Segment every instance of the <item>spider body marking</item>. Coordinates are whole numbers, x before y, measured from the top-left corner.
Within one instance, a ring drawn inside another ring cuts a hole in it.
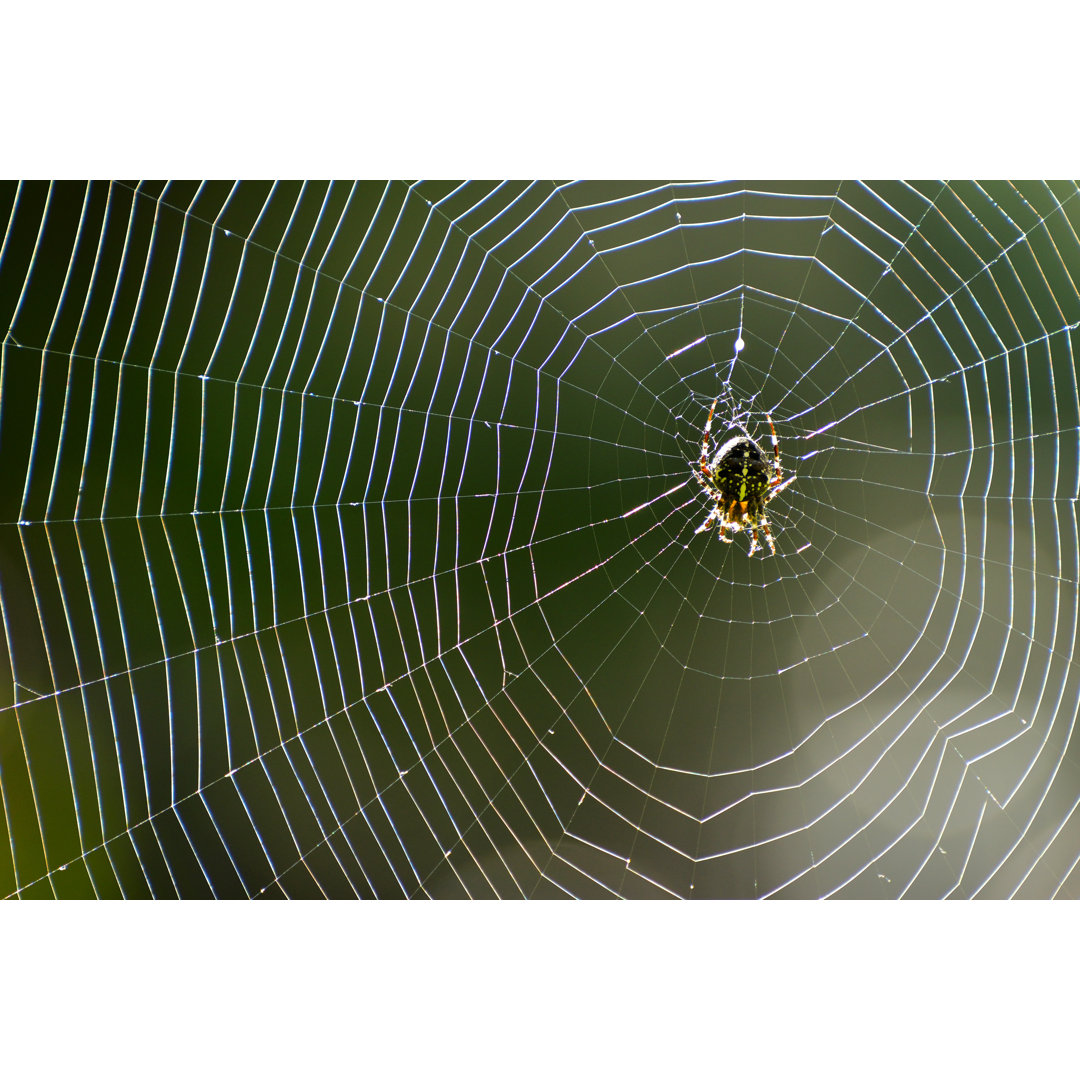
[[[766,514],[767,504],[794,481],[794,475],[784,479],[780,459],[779,442],[770,416],[766,417],[771,432],[772,460],[743,427],[743,434],[729,438],[710,458],[709,445],[717,398],[713,401],[703,434],[701,457],[694,470],[694,475],[713,503],[709,515],[695,533],[706,532],[715,522],[720,539],[729,543],[734,542],[728,534],[748,530],[753,534],[749,555],[763,549],[757,533],[761,529],[773,555],[776,550]]]

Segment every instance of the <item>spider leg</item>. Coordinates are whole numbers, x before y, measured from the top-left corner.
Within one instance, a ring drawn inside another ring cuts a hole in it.
[[[710,473],[707,472],[703,473],[694,469],[693,474],[701,486],[711,495],[715,490]],[[694,462],[690,462],[692,467]]]
[[[774,483],[779,483],[783,477],[782,469],[780,463],[780,453],[778,439],[771,418],[768,414],[766,418],[769,424],[774,454],[774,463],[776,471],[776,477]]]
[[[776,553],[776,547],[767,520],[762,519],[760,523],[771,552],[774,556]]]
[[[766,504],[774,498],[796,480],[796,475],[792,475],[782,481],[778,479],[771,482],[770,489],[765,499]]]
[[[704,430],[702,444],[702,453],[700,461],[700,468],[702,473],[711,476],[711,473],[708,467],[708,451],[711,428],[714,413],[718,398],[714,398]]]
[[[702,525],[695,530],[695,535],[708,530],[721,512],[718,507],[712,510]]]

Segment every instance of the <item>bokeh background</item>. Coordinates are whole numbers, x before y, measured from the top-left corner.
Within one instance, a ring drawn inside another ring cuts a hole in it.
[[[1080,203],[1075,182],[540,182],[178,183],[0,184],[0,796],[0,895],[24,897],[1075,897],[1080,851],[1076,644],[1080,401],[1074,351],[1080,326]],[[771,415],[791,484],[769,509],[777,553],[764,559],[697,530],[710,506],[690,472],[714,398],[719,437],[740,425],[767,444]]]

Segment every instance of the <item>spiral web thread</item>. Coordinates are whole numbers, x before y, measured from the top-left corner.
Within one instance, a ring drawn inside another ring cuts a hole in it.
[[[27,897],[945,897],[1076,896],[1078,888],[1077,648],[1080,264],[1075,183],[674,184],[397,182],[10,184],[0,189],[0,461],[0,798],[0,895]],[[740,426],[766,445],[772,416],[789,485],[768,507],[777,555],[748,559],[748,538],[695,533],[711,507],[692,473],[713,398],[717,443]]]

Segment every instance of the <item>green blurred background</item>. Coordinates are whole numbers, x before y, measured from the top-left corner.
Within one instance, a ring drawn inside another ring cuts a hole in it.
[[[1074,344],[1080,309],[1075,183],[364,183],[7,183],[0,186],[0,328],[5,328],[0,379],[0,777],[7,844],[0,844],[0,895],[30,897],[651,897],[1071,895],[1077,891],[1076,661],[1078,406]],[[721,392],[760,437],[770,411],[794,485],[770,509],[778,556],[749,561],[745,536],[730,546],[694,532],[709,510],[690,478],[709,404]]]

